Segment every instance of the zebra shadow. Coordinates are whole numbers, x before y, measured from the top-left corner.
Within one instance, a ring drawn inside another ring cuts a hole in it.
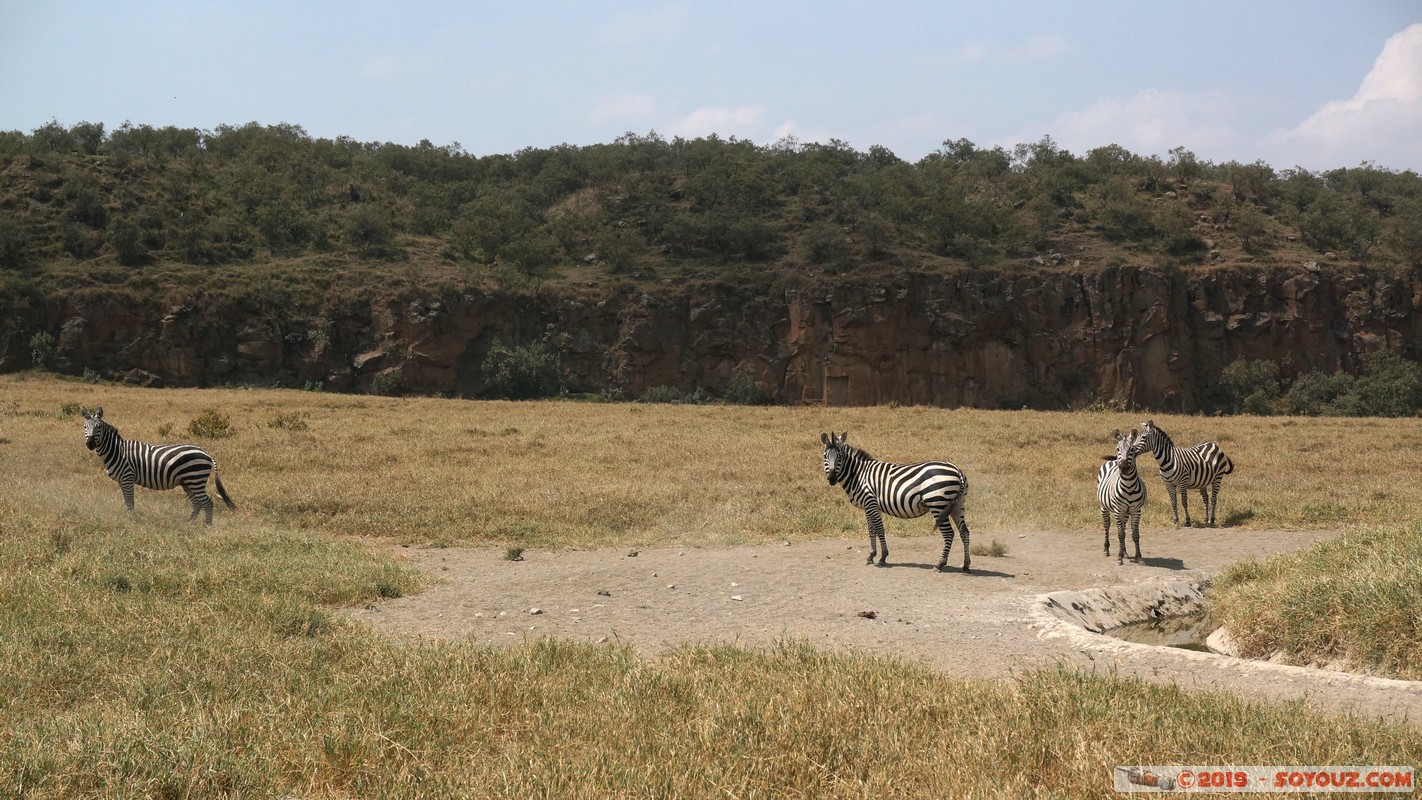
[[[1141,565],[1178,571],[1188,569],[1182,559],[1176,558],[1148,557],[1142,557]]]
[[[990,577],[1011,578],[1016,577],[1014,573],[1001,572],[981,569],[975,563],[968,574],[971,577]],[[926,563],[900,562],[896,563],[887,563],[881,566],[887,568],[912,568],[937,571],[937,565]],[[961,567],[950,564],[944,572],[962,574]]]
[[[1254,516],[1254,512],[1252,508],[1249,509],[1231,511],[1221,525],[1221,527],[1235,527],[1248,520]]]

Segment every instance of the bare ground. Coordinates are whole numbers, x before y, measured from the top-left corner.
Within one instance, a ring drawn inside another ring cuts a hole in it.
[[[426,591],[354,611],[352,616],[388,633],[438,640],[465,638],[501,646],[544,636],[596,642],[622,642],[647,657],[685,644],[732,643],[759,648],[787,640],[917,660],[953,677],[1002,679],[1022,669],[1059,663],[1197,688],[1225,689],[1250,698],[1302,698],[1312,707],[1422,725],[1422,682],[1404,682],[1129,643],[1081,629],[1043,612],[1043,594],[1118,585],[1147,589],[1152,582],[1206,579],[1234,560],[1301,548],[1332,533],[1198,529],[1145,532],[1145,564],[1120,566],[1102,554],[1099,533],[1041,531],[974,537],[980,542],[997,538],[1009,548],[1006,557],[974,556],[972,574],[960,573],[961,543],[956,544],[947,574],[933,570],[942,541],[936,537],[890,539],[890,565],[884,569],[865,565],[868,538],[745,546],[711,550],[668,548],[524,553],[524,561],[507,561],[501,549],[398,548],[397,556],[435,575],[438,582]]]

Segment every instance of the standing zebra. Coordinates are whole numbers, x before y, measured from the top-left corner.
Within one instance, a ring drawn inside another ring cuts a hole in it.
[[[127,510],[134,512],[134,483],[146,488],[164,490],[182,486],[193,508],[189,522],[196,519],[200,511],[205,511],[205,525],[211,525],[214,505],[206,490],[209,475],[213,478],[217,492],[230,510],[236,508],[220,480],[216,462],[206,451],[194,445],[181,444],[155,445],[123,439],[116,428],[103,420],[103,409],[100,407],[91,414],[83,409],[85,443],[88,449],[97,452],[103,461],[107,474],[119,483]]]
[[[1186,528],[1192,525],[1188,505],[1188,489],[1199,489],[1205,508],[1205,525],[1215,527],[1218,495],[1223,476],[1232,473],[1234,466],[1226,454],[1214,442],[1203,442],[1187,448],[1175,447],[1170,436],[1151,421],[1143,422],[1142,432],[1158,463],[1159,471],[1171,500],[1173,520],[1178,527],[1180,519],[1176,505],[1177,489],[1180,503],[1184,510]]]
[[[1111,517],[1115,517],[1119,535],[1118,564],[1123,564],[1126,549],[1125,536],[1126,518],[1130,518],[1135,549],[1134,562],[1141,562],[1139,526],[1141,513],[1146,499],[1146,488],[1139,475],[1136,465],[1136,457],[1146,450],[1146,437],[1134,430],[1126,437],[1118,429],[1113,432],[1117,442],[1116,455],[1106,457],[1098,473],[1097,495],[1100,504],[1105,535],[1104,554],[1109,557],[1110,547]]]
[[[842,485],[853,505],[865,511],[871,548],[867,563],[873,564],[877,553],[879,566],[885,565],[888,553],[882,514],[910,520],[931,512],[944,540],[944,545],[937,569],[944,572],[954,537],[953,521],[961,534],[963,549],[963,572],[970,572],[969,530],[963,517],[968,484],[963,472],[951,463],[936,461],[902,465],[876,460],[868,453],[846,443],[847,431],[838,435],[823,432],[821,437],[824,448],[824,468],[829,485]]]

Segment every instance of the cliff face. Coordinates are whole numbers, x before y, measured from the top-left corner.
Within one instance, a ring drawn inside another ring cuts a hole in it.
[[[398,297],[348,292],[306,302],[286,303],[261,296],[212,298],[161,288],[145,294],[95,288],[41,299],[0,298],[0,372],[30,367],[29,337],[41,330],[57,339],[51,368],[158,385],[321,385],[328,390],[431,392],[476,398],[487,388],[479,367],[495,340],[518,345],[547,339],[559,347],[569,390],[588,393],[616,387],[632,397],[661,384],[721,393],[737,365],[746,363],[776,402],[857,405],[893,402],[947,406],[1069,408],[1101,401],[1172,411],[1210,410],[1221,401],[1214,385],[1222,368],[1240,356],[1291,361],[1300,371],[1356,369],[1363,355],[1386,344],[1415,359],[1422,349],[1422,269],[1400,273],[1322,268],[1197,270],[1114,268],[1092,273],[965,271],[943,276],[911,276],[884,284],[826,287],[767,296],[727,287],[617,293],[593,298],[538,293],[414,292]]]

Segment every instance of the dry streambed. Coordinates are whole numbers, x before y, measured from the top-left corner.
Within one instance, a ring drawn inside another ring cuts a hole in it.
[[[433,574],[438,582],[424,592],[352,611],[354,616],[388,633],[432,639],[466,638],[497,645],[546,636],[593,642],[621,642],[649,657],[679,645],[723,642],[762,647],[788,640],[919,660],[957,677],[1002,678],[1024,668],[1059,663],[1180,684],[1186,688],[1218,688],[1257,698],[1301,698],[1321,709],[1422,723],[1422,684],[1239,659],[1122,641],[1094,631],[1161,613],[1186,612],[1199,601],[1199,585],[1230,562],[1306,546],[1331,533],[1197,529],[1145,532],[1145,564],[1119,566],[1101,553],[1100,534],[1050,531],[977,534],[976,541],[999,540],[1008,547],[1006,557],[974,556],[974,574],[934,571],[941,540],[936,537],[891,538],[890,567],[866,567],[867,541],[859,539],[753,545],[714,550],[668,547],[639,550],[526,552],[522,561],[506,561],[502,549],[398,547],[397,556]]]

